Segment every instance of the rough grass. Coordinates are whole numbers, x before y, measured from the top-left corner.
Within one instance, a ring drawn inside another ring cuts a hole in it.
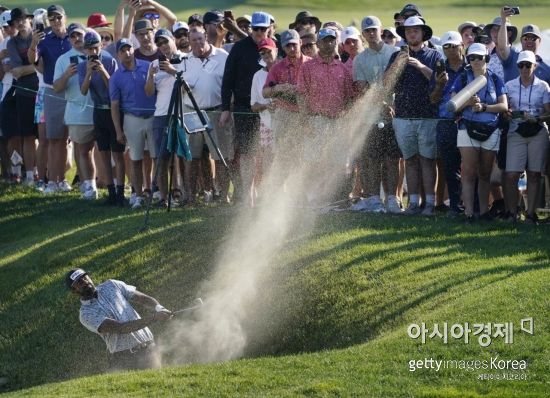
[[[5,388],[20,396],[264,396],[473,397],[540,397],[546,394],[550,366],[548,361],[550,272],[548,227],[514,229],[500,223],[466,226],[458,221],[354,214],[333,214],[321,216],[312,234],[295,231],[265,280],[257,305],[261,311],[244,327],[261,333],[252,333],[246,359],[225,363],[166,368],[162,370],[99,376],[106,367],[103,342],[77,322],[78,302],[63,289],[62,278],[68,268],[79,266],[90,270],[97,281],[112,277],[127,281],[160,299],[168,308],[179,308],[192,298],[201,295],[200,284],[212,274],[218,247],[224,240],[235,213],[230,207],[178,209],[169,214],[154,211],[150,231],[139,235],[143,214],[108,208],[78,200],[75,195],[45,198],[31,192],[8,189],[0,198],[0,376],[10,379]],[[437,339],[421,344],[406,335],[407,326],[411,324],[513,322],[516,328],[513,345],[496,338],[488,348],[480,347],[474,335],[469,344],[451,338],[448,345]],[[478,381],[478,374],[500,372],[457,369],[409,371],[408,362],[413,359],[486,360],[493,358],[527,360],[526,381]],[[535,318],[535,336],[519,332],[519,320],[528,317]],[[159,339],[168,339],[161,324],[153,329]]]

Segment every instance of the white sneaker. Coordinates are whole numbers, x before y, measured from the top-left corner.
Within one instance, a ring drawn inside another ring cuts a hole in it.
[[[46,194],[53,194],[58,192],[59,190],[58,184],[50,180],[44,189],[43,193]]]
[[[65,180],[63,181],[58,183],[58,187],[60,192],[70,192],[72,189],[71,185],[69,184],[67,180]]]
[[[132,192],[129,200],[129,205],[132,207],[134,204],[137,198],[137,196],[135,192],[133,194]]]
[[[364,200],[363,209],[362,211],[373,213],[384,213],[387,211],[386,210],[383,203],[379,197],[375,196],[372,196]]]
[[[159,201],[161,198],[161,194],[160,190],[154,192],[152,197],[153,201]]]
[[[145,198],[136,196],[134,202],[131,207],[133,210],[142,208],[142,207],[144,203],[144,199]]]
[[[85,191],[81,196],[83,199],[90,200],[95,200],[98,198],[98,194],[97,190],[92,187],[93,186],[88,185]]]
[[[399,214],[403,211],[402,210],[399,199],[394,195],[389,195],[387,201],[386,210],[388,213]]]
[[[203,195],[204,201],[204,203],[207,204],[211,203],[213,199],[213,195],[212,191],[204,191],[204,197]]]

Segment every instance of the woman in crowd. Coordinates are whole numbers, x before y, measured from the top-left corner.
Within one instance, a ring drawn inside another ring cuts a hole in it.
[[[537,67],[537,61],[534,53],[530,51],[521,51],[518,57],[517,64],[520,76],[506,83],[510,105],[508,116],[512,118],[508,135],[506,166],[506,198],[509,211],[509,220],[516,222],[517,218],[518,190],[518,181],[522,172],[527,171],[527,211],[525,222],[537,224],[536,202],[539,195],[541,172],[544,170],[549,142],[548,131],[546,121],[550,113],[550,88],[548,84],[535,76],[534,72]]]
[[[469,66],[466,71],[457,77],[451,90],[453,96],[480,75],[486,76],[487,83],[457,111],[462,111],[462,118],[458,126],[457,145],[460,151],[462,160],[462,194],[466,216],[469,223],[473,220],[474,208],[474,196],[476,180],[478,180],[478,188],[480,220],[489,220],[488,205],[490,186],[490,177],[496,153],[499,147],[500,131],[497,127],[500,112],[505,112],[508,107],[506,95],[506,89],[502,80],[486,67],[489,59],[485,45],[478,43],[474,43],[468,48],[467,55]]]

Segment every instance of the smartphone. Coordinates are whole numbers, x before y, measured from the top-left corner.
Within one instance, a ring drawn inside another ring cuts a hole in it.
[[[446,69],[444,61],[440,60],[439,59],[436,63],[435,68],[436,74],[439,75],[442,73],[443,73],[447,70]]]
[[[91,54],[93,55],[88,55],[87,60],[90,61],[99,61],[99,55],[95,54]]]
[[[42,23],[36,23],[35,26],[35,30],[38,32],[44,32],[45,29],[45,25]]]
[[[524,115],[524,111],[512,111],[511,115],[512,117],[512,119],[523,119]]]
[[[224,13],[224,18],[228,18],[229,19],[234,20],[234,16],[232,10],[225,10]]]
[[[163,54],[160,54],[158,58],[159,62],[159,63],[165,61],[167,61],[167,57]]]
[[[512,15],[519,15],[520,13],[520,8],[518,7],[509,7],[512,12]]]
[[[77,64],[79,63],[78,56],[70,56],[69,61],[70,59],[70,64],[78,65]]]

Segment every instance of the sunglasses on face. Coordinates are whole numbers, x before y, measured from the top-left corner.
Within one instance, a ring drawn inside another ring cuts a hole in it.
[[[380,37],[387,39],[392,39],[395,37],[391,34],[384,34]]]
[[[467,57],[469,62],[476,61],[480,61],[484,59],[485,57],[486,56],[475,54],[474,55],[470,55]]]
[[[444,50],[445,49],[455,49],[459,47],[459,45],[447,44],[446,44],[442,46]]]
[[[531,35],[527,35],[523,36],[523,38],[525,41],[535,41],[539,38],[537,36]]]
[[[157,42],[156,40],[156,44],[159,48],[160,47],[164,45],[167,45],[168,44],[168,40],[158,40]]]
[[[521,62],[518,64],[517,65],[519,69],[527,68],[530,69],[533,64],[529,62]]]
[[[104,41],[110,41],[112,40],[110,35],[105,35],[107,36],[101,36],[101,40]]]
[[[63,17],[62,15],[58,15],[56,16],[48,17],[49,22],[60,21],[64,18]]]
[[[70,38],[71,39],[78,39],[83,37],[82,33],[74,32],[75,33],[71,33]]]
[[[184,30],[180,31],[177,32],[173,34],[176,39],[179,39],[183,37],[188,37],[188,32]]]
[[[253,31],[257,31],[266,32],[267,31],[267,27],[253,27],[252,29]]]
[[[143,18],[150,19],[159,19],[160,17],[161,16],[157,13],[145,13],[144,15],[143,13]]]

